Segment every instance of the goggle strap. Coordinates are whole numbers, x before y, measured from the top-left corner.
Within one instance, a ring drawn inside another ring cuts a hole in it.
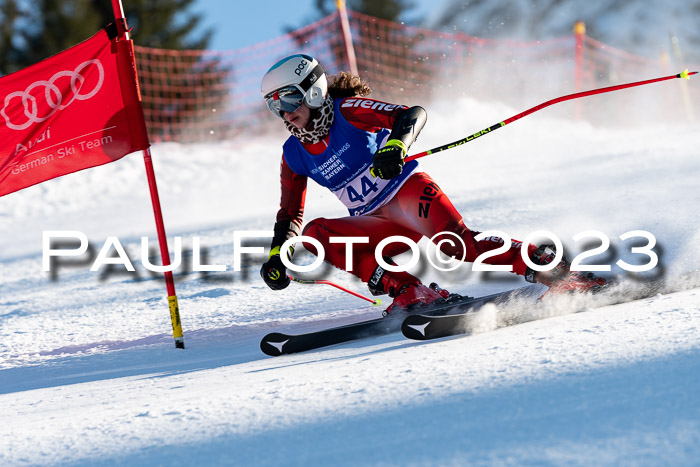
[[[304,80],[297,85],[305,94],[310,88],[325,72],[325,70],[319,62],[311,71]],[[281,89],[277,89],[264,97],[267,99],[272,97]]]
[[[306,93],[314,83],[326,72],[320,63],[318,63],[310,72],[303,81],[299,85]]]

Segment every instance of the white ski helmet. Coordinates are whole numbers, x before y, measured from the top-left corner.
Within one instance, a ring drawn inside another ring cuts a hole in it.
[[[326,74],[321,64],[311,56],[303,54],[295,54],[282,59],[276,63],[267,71],[262,80],[261,92],[270,110],[278,117],[282,117],[282,112],[294,112],[303,102],[311,109],[320,108],[326,97],[328,85]]]

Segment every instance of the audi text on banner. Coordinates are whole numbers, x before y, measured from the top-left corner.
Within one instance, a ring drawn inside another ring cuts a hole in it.
[[[91,38],[71,48],[23,70],[0,78],[0,197],[50,179],[117,160],[129,153],[150,147],[144,122],[135,70],[133,64],[133,47],[131,41],[110,37],[106,30],[102,30]]]

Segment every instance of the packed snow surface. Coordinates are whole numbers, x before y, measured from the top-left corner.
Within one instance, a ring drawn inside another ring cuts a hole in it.
[[[271,230],[279,201],[278,167],[284,133],[212,144],[157,144],[152,149],[171,252],[175,258],[175,237],[181,237],[183,264],[175,273],[186,350],[175,350],[163,276],[147,271],[141,258],[141,237],[149,237],[152,262],[157,262],[157,242],[142,157],[136,153],[117,162],[47,182],[0,199],[0,465],[164,465],[168,464],[291,465],[641,464],[692,465],[700,459],[700,229],[700,128],[693,122],[667,124],[649,108],[649,124],[612,128],[541,112],[460,147],[422,159],[422,167],[436,179],[474,231],[498,230],[520,241],[536,231],[547,230],[563,241],[570,258],[601,244],[596,237],[573,240],[580,232],[597,231],[611,241],[608,249],[583,263],[613,265],[607,276],[632,281],[667,279],[663,292],[641,300],[614,305],[564,302],[543,314],[488,306],[477,313],[471,334],[429,342],[410,341],[398,333],[271,359],[259,350],[260,339],[270,331],[296,333],[379,317],[382,310],[328,286],[293,284],[281,293],[268,290],[257,274],[266,254],[244,254],[242,271],[234,271],[234,233]],[[428,105],[429,121],[411,152],[423,151],[458,139],[519,112],[505,104],[465,99]],[[522,279],[503,273],[476,273],[466,264],[450,274],[420,266],[415,272],[426,282],[436,280],[452,291],[476,296],[525,285]],[[90,255],[59,259],[50,272],[43,271],[42,234],[49,231],[81,231],[90,239]],[[305,218],[344,216],[343,207],[330,193],[310,184]],[[89,270],[109,236],[123,245],[137,272],[115,265]],[[650,272],[631,274],[616,264],[619,259],[636,266],[650,262],[650,255],[633,251],[649,243],[643,236],[623,241],[620,236],[632,231],[649,231],[657,241],[650,249],[660,262]],[[343,271],[325,268],[315,273],[366,295],[366,287]],[[200,239],[203,264],[223,266],[226,271],[193,272],[194,238]],[[246,246],[267,246],[269,239],[252,240]],[[519,323],[506,326],[505,314]],[[306,253],[298,261],[311,262]]]

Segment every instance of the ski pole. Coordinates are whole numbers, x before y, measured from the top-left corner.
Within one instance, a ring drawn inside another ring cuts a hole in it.
[[[369,298],[350,290],[335,283],[327,280],[322,280],[302,279],[293,277],[288,275],[289,279],[295,282],[302,284],[323,284],[330,285],[343,291],[347,293],[355,296],[362,299],[370,302],[374,305],[377,306],[381,304],[381,300]]]
[[[689,76],[697,74],[699,72],[690,72],[686,69],[681,73],[664,77],[601,88],[576,93],[563,96],[544,102],[525,111],[460,140],[413,155],[407,157],[403,160],[406,162],[459,146],[491,132],[517,120],[556,103],[588,96],[610,92],[632,87],[644,85],[666,80],[681,78],[689,79]]]

